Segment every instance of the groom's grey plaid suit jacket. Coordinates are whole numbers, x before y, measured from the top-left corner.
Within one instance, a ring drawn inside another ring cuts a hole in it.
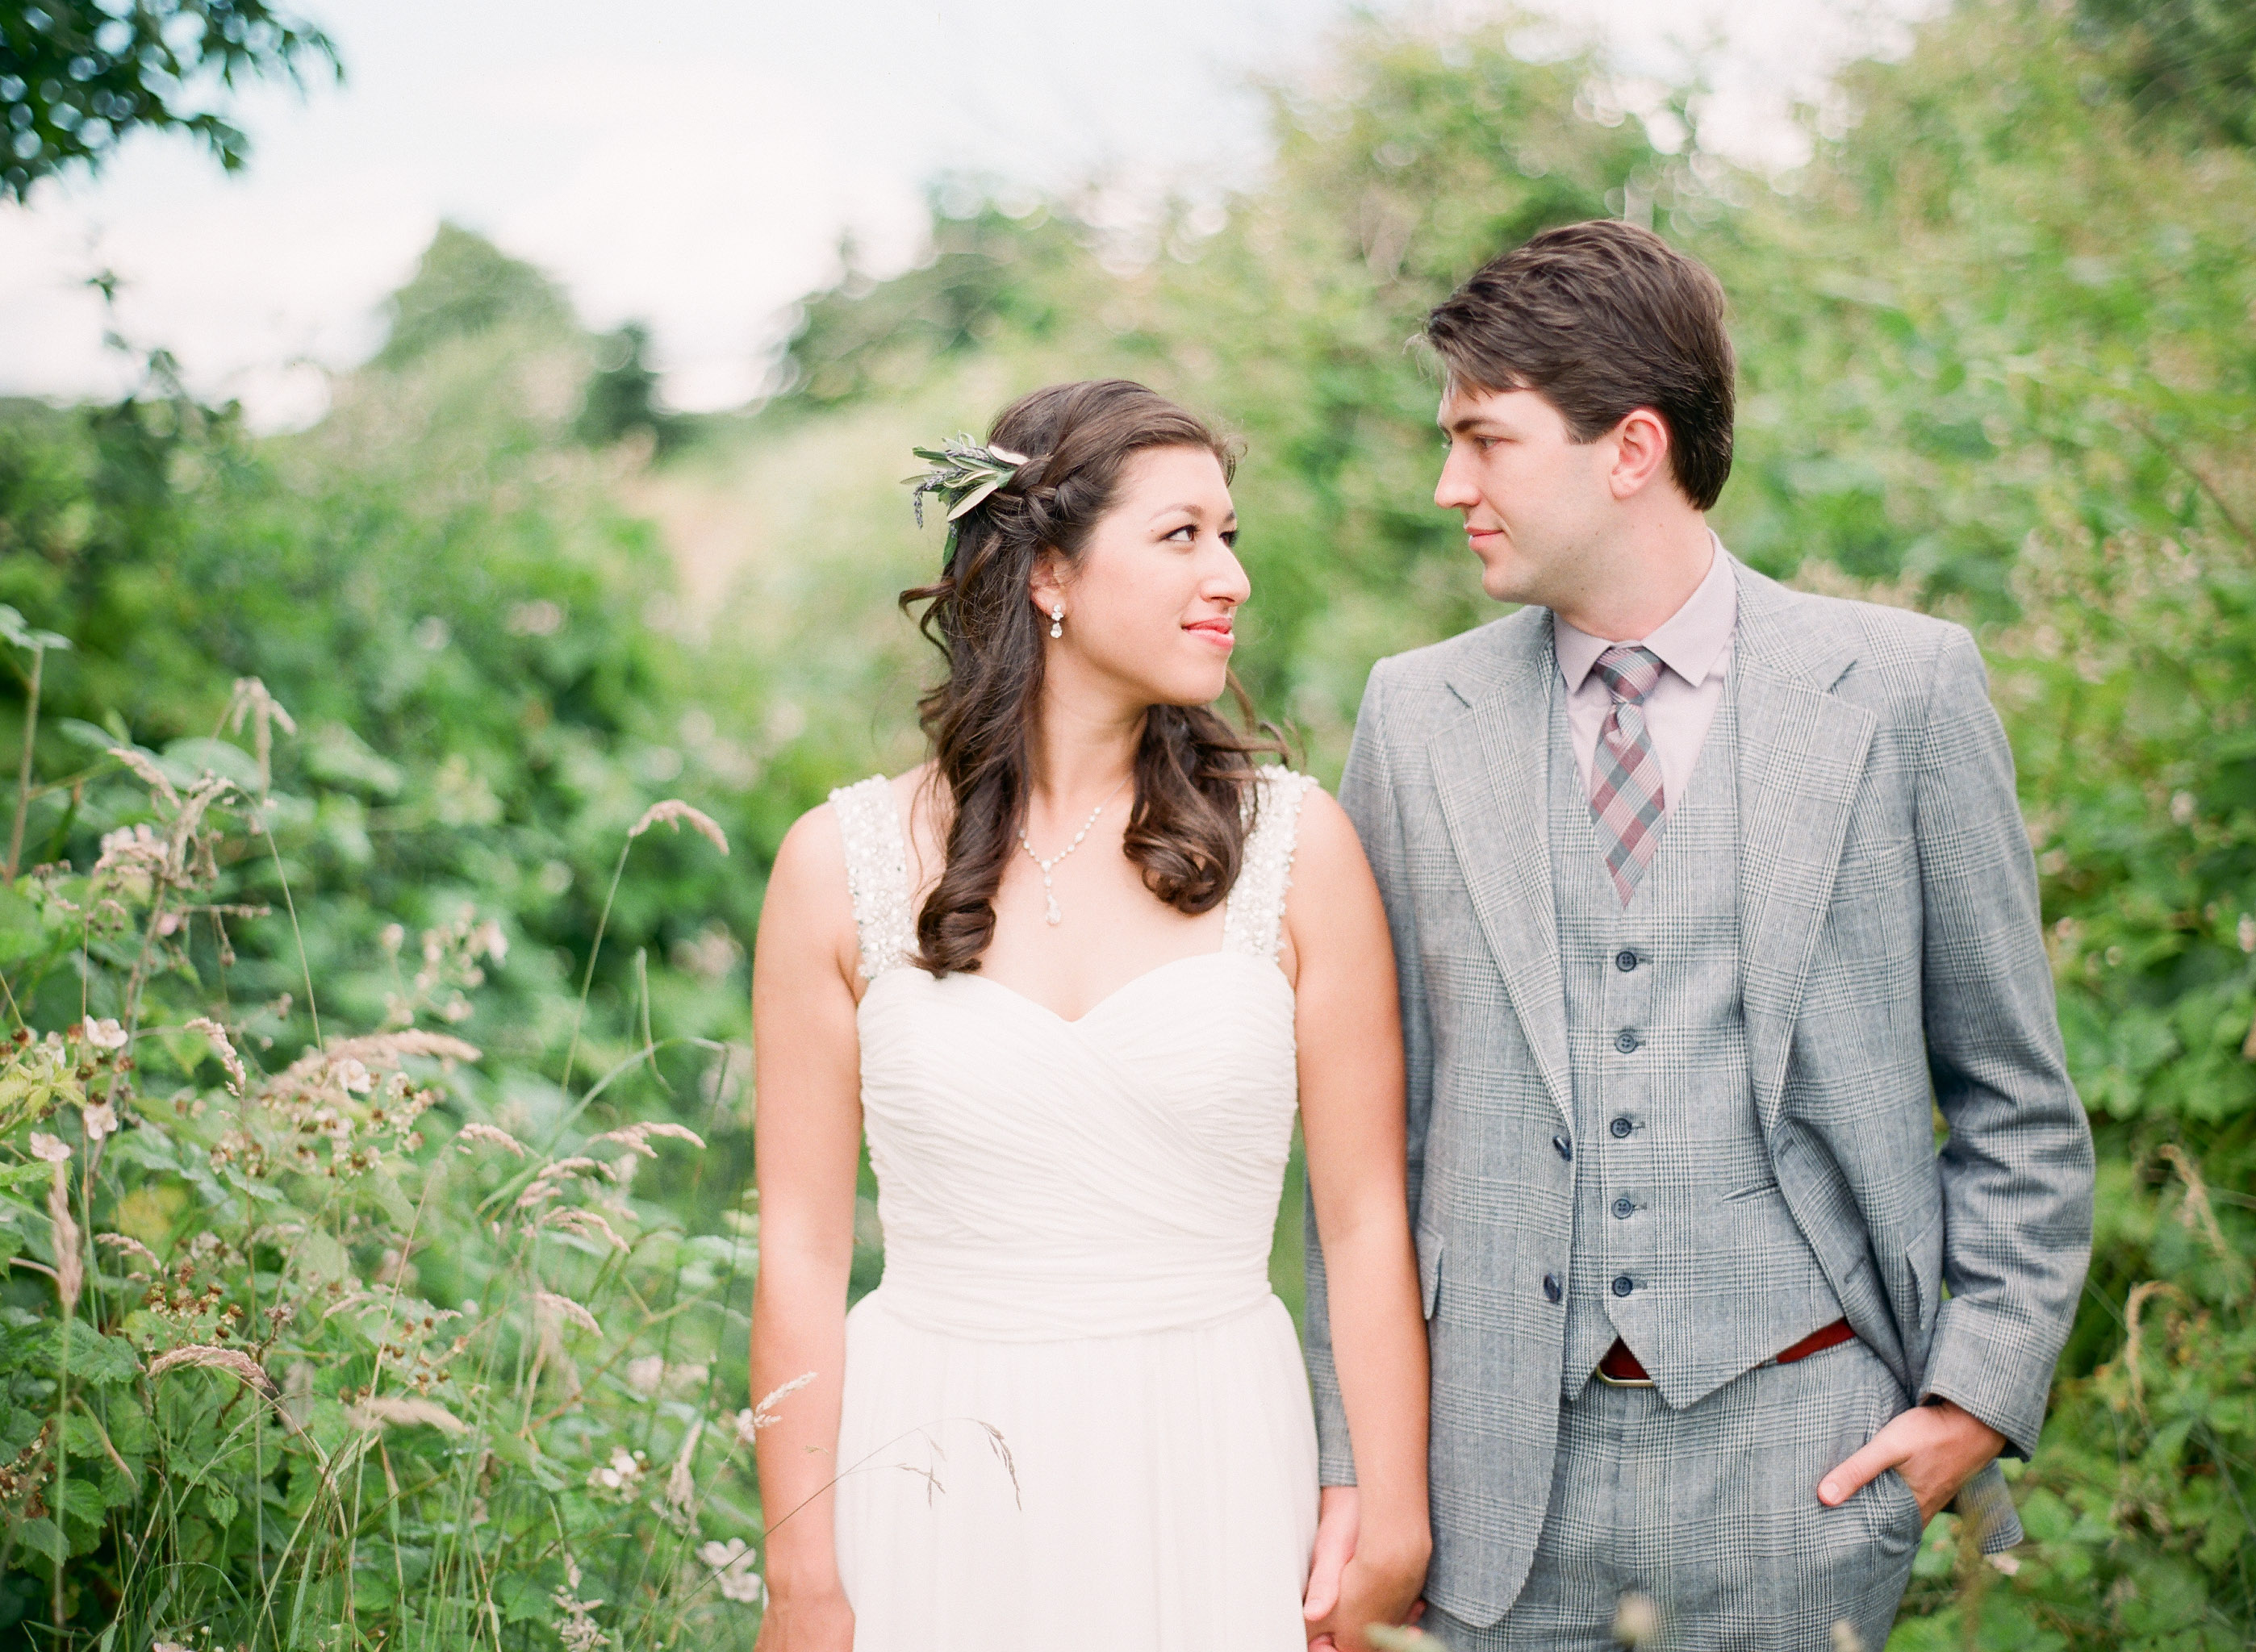
[[[2067,1076],[2012,763],[1973,639],[1960,627],[1904,611],[1794,593],[1737,564],[1740,611],[1732,659],[1739,719],[1741,994],[1759,1119],[1782,1194],[1856,1330],[1914,1395],[1947,1396],[1999,1429],[2019,1453],[2034,1449],[2089,1256],[2093,1163],[2086,1118]],[[1568,1276],[1574,1173],[1552,1144],[1572,1105],[1546,808],[1551,616],[1532,607],[1445,643],[1380,662],[1371,676],[1340,793],[1378,878],[1397,952],[1408,1066],[1409,1192],[1433,1354],[1432,1496],[1435,1533],[1428,1598],[1464,1620],[1492,1622],[1520,1592],[1554,1479],[1564,1312],[1545,1292],[1545,1276]],[[1321,1253],[1311,1233],[1308,1335],[1326,1484],[1351,1482],[1352,1459],[1331,1352]],[[2019,1536],[1994,1468],[1961,1494],[1995,1547]],[[1938,1154],[1933,1124],[1937,1107],[1949,1128]],[[1722,1290],[1712,1314],[1736,1311]]]

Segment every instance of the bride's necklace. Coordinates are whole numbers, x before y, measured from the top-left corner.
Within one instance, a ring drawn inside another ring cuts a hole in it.
[[[1054,869],[1080,847],[1101,814],[1126,784],[1124,777],[1090,813],[1088,819],[1066,847],[1046,861],[1033,850],[1023,826],[1019,835],[1019,842],[1040,869],[1047,902],[1046,922],[1052,926],[1061,924],[1062,913],[1055,895],[1053,882]]]

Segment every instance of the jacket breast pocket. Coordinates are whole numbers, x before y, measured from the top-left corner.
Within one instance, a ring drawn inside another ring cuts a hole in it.
[[[1436,1311],[1444,1241],[1440,1234],[1426,1234],[1419,1237],[1416,1247],[1422,1315],[1430,1323]]]

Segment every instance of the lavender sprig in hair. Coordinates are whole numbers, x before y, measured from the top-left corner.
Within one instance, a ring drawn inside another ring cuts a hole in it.
[[[1012,480],[1019,467],[1028,462],[1026,455],[980,443],[966,432],[943,442],[938,449],[913,448],[914,456],[929,461],[933,467],[903,481],[912,488],[912,504],[919,528],[923,526],[923,496],[935,494],[948,508],[946,519],[951,525]]]

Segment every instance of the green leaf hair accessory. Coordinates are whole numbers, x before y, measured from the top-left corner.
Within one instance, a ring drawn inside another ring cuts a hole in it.
[[[912,488],[912,503],[920,529],[923,524],[923,495],[932,492],[948,506],[947,520],[951,524],[983,503],[991,494],[1011,481],[1019,467],[1028,463],[1028,456],[980,443],[966,432],[943,443],[939,449],[913,448],[913,455],[931,462],[933,467],[903,481]]]

